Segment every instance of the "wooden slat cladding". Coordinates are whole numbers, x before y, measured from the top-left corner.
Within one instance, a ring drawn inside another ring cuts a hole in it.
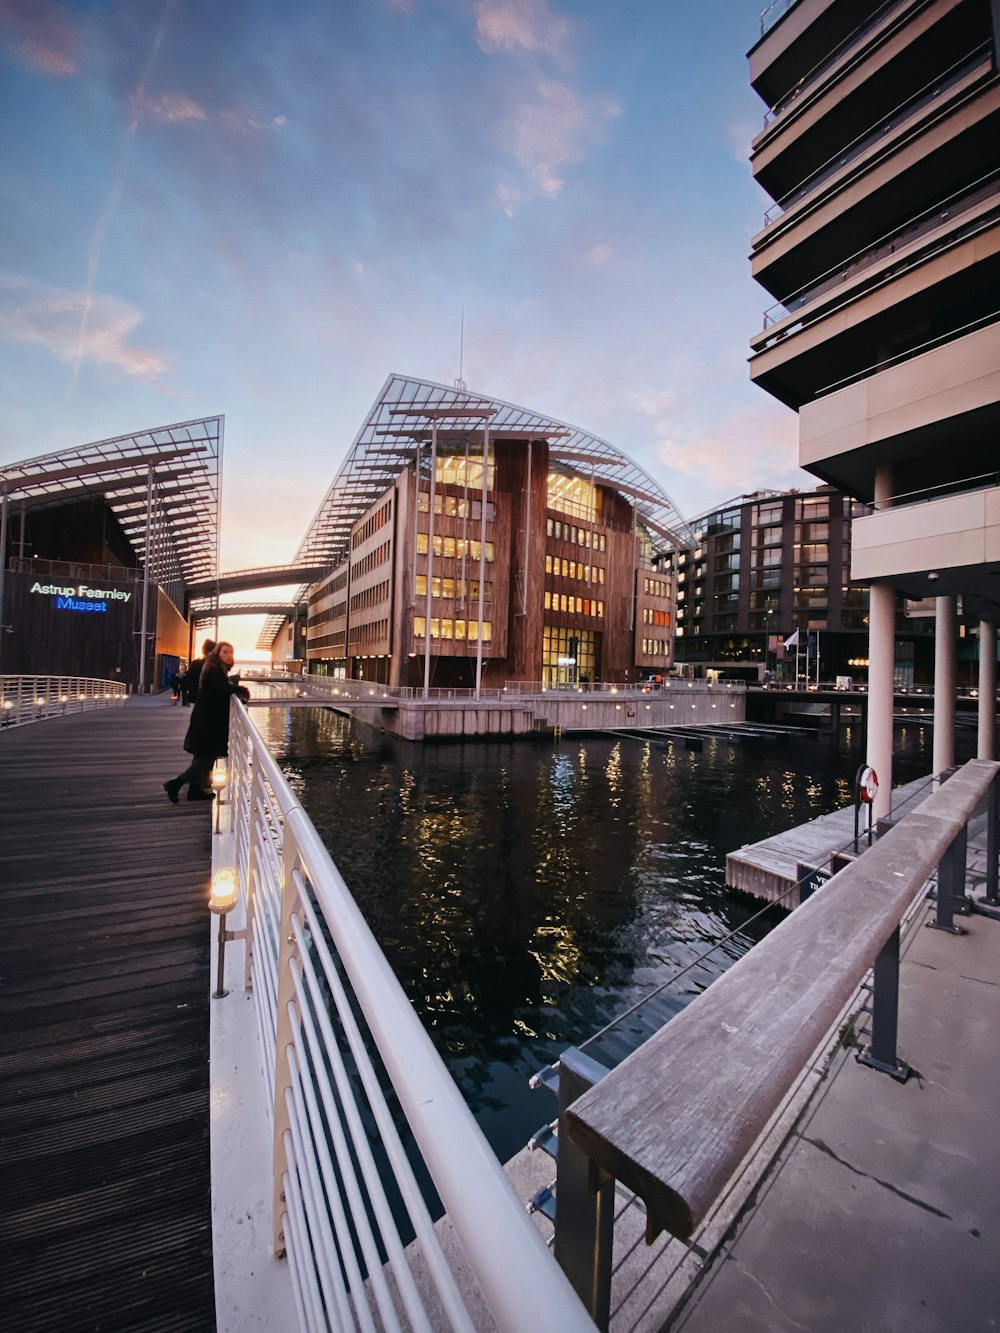
[[[155,700],[137,700],[118,710],[69,716],[0,733],[0,802],[4,823],[0,852],[0,966],[3,982],[0,1046],[0,1159],[2,1164],[0,1324],[17,1330],[211,1330],[215,1327],[210,1202],[208,1049],[209,921],[205,906],[210,863],[211,807],[205,804],[170,806],[160,784],[185,765],[181,742],[190,713]]]

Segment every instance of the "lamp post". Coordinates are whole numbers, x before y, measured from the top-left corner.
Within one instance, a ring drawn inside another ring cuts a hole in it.
[[[217,982],[212,998],[217,999],[223,998],[229,993],[224,987],[224,967],[225,945],[228,940],[237,938],[237,932],[227,932],[225,928],[226,916],[236,905],[238,894],[238,885],[235,870],[231,867],[222,867],[216,871],[212,882],[209,900],[209,909],[219,916]]]

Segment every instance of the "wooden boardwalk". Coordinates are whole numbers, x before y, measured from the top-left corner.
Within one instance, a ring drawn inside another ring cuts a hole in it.
[[[206,906],[212,836],[209,804],[170,805],[160,784],[184,765],[181,743],[189,711],[139,698],[114,710],[72,715],[0,733],[0,1313],[0,1326],[20,1333],[131,1329],[210,1332],[215,1326],[209,1159],[209,916]]]

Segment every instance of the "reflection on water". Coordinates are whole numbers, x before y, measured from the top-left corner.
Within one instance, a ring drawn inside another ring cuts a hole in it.
[[[700,753],[672,744],[606,736],[543,742],[418,746],[386,738],[324,709],[255,711],[255,718],[331,853],[406,991],[503,1161],[555,1110],[546,1094],[529,1092],[527,1079],[568,1045],[579,1044],[730,931],[737,935],[664,993],[649,1016],[642,1011],[587,1049],[608,1064],[619,1060],[655,1024],[685,1004],[781,918],[777,912],[747,924],[758,906],[724,888],[724,854],[850,801],[861,755],[858,733],[843,736],[839,745],[811,737],[764,749],[709,739]],[[900,783],[930,770],[931,731],[909,727],[894,777]]]

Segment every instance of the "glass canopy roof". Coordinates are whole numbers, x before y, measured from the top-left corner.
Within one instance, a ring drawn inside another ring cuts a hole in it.
[[[150,575],[161,585],[190,584],[217,577],[218,561],[220,480],[224,417],[218,416],[136,432],[0,466],[0,494],[6,493],[13,508],[30,508],[98,496],[109,505],[143,567],[149,554]],[[147,484],[152,471],[152,521],[147,532]]]
[[[484,423],[488,422],[492,438],[548,439],[550,464],[562,472],[587,478],[622,493],[636,507],[637,521],[645,528],[656,551],[694,544],[691,530],[670,497],[646,471],[615,446],[576,427],[484,394],[393,374],[387,379],[305,534],[293,563],[337,565],[347,556],[351,527],[415,458],[418,445],[430,439],[432,423],[438,423],[440,449],[465,449],[465,441],[482,442]],[[257,648],[270,649],[283,621],[274,615],[267,620],[258,640]],[[301,588],[295,600],[300,600],[307,589]]]

